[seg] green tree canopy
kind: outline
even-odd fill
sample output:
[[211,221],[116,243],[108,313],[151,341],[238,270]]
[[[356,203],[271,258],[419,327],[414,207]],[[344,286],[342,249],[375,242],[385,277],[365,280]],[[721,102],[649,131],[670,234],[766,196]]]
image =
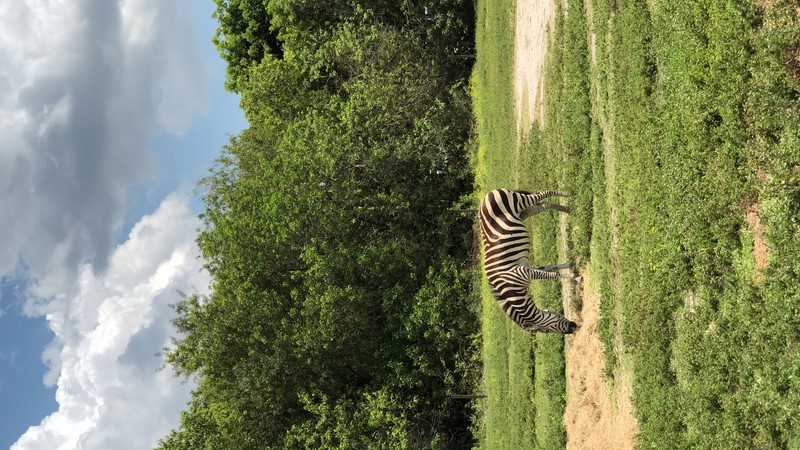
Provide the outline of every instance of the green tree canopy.
[[[471,189],[472,179],[465,160],[472,118],[464,85],[449,82],[446,65],[438,63],[420,32],[379,21],[364,21],[371,13],[357,2],[217,2],[222,33],[217,45],[236,45],[237,68],[229,61],[229,79],[242,94],[242,107],[251,126],[233,138],[199,188],[206,206],[197,243],[213,280],[210,296],[185,295],[175,306],[178,336],[163,354],[179,376],[194,377],[199,383],[179,428],[160,441],[160,448],[368,448],[468,445],[469,410],[448,400],[449,393],[469,390],[472,346],[478,323],[470,306],[470,281],[462,267],[467,263],[471,220],[446,211]],[[281,44],[282,53],[249,51],[269,48],[267,38],[257,33],[266,22]],[[258,21],[259,27],[241,28],[224,20]]]

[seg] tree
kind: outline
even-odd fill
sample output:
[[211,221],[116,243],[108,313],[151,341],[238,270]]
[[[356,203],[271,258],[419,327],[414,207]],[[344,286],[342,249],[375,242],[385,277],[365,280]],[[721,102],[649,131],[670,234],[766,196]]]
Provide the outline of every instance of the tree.
[[449,82],[466,79],[471,69],[472,59],[463,56],[474,54],[474,21],[475,13],[473,0],[424,0],[420,1],[374,0],[215,0],[217,7],[213,16],[220,22],[213,41],[223,59],[228,63],[226,87],[235,92],[243,92],[249,80],[249,69],[267,58],[283,59],[287,53],[313,53],[326,42],[327,33],[343,24],[376,25],[417,36],[429,57],[437,60]]
[[448,401],[449,393],[467,391],[470,345],[478,325],[469,308],[469,286],[459,269],[467,250],[463,242],[472,222],[446,211],[472,187],[465,156],[470,130],[470,106],[462,85],[452,87],[418,34],[389,25],[354,21],[311,32],[302,40],[286,39],[283,57],[267,55],[249,64],[237,83],[250,126],[232,140],[199,188],[206,205],[198,243],[213,281],[210,296],[187,295],[174,306],[179,316],[173,321],[180,335],[163,354],[179,376],[196,377],[200,384],[179,428],[161,441],[162,448],[436,447],[470,445],[460,430],[468,428],[468,412]]
[[284,52],[283,45],[278,36],[272,29],[270,17],[267,12],[264,0],[214,0],[217,6],[213,16],[219,21],[219,26],[212,40],[222,57],[227,63],[227,75],[226,88],[235,92],[240,92],[244,86],[249,68],[267,55],[272,55],[278,58],[282,57]]

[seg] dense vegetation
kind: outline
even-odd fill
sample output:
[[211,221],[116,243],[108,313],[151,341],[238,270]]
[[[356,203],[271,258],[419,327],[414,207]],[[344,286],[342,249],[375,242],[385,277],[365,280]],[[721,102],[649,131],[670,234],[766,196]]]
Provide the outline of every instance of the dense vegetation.
[[[800,446],[800,309],[800,88],[800,14],[796,2],[689,0],[671,2],[572,0],[557,14],[546,78],[545,126],[516,157],[509,150],[515,141],[513,119],[493,99],[507,100],[510,79],[491,62],[508,54],[500,44],[482,51],[481,42],[509,42],[514,23],[489,29],[479,25],[476,100],[482,155],[476,172],[481,186],[527,180],[533,189],[552,184],[573,194],[566,238],[574,259],[589,269],[601,293],[601,336],[605,344],[610,383],[621,365],[632,370],[636,413],[640,424],[639,445],[643,448],[795,448]],[[518,392],[534,399],[525,410],[492,401],[492,394],[484,407],[487,427],[481,439],[489,449],[509,440],[502,429],[529,430],[540,411],[538,386],[509,382],[521,360],[528,367],[541,364],[558,367],[564,363],[559,354],[542,363],[537,341],[505,354],[489,345],[494,341],[515,342],[524,337],[503,331],[487,309],[484,332],[484,351],[486,392]],[[553,448],[544,443],[563,439],[563,431],[554,428],[544,436],[538,432],[514,448]],[[535,234],[546,255],[554,253],[556,224],[537,219],[543,229]],[[489,17],[477,23],[492,25],[491,17],[505,15],[509,6],[485,3],[478,11]],[[766,266],[754,258],[756,240],[763,238],[769,251]],[[563,394],[563,384],[545,385],[554,399]],[[497,168],[509,164],[526,169],[515,176]],[[537,164],[523,165],[527,158],[535,158]]]
[[233,138],[200,188],[206,206],[198,243],[213,281],[210,296],[188,295],[176,304],[178,337],[164,355],[177,374],[195,379],[198,385],[180,426],[158,444],[161,449],[338,448],[459,448],[471,446],[470,410],[464,401],[450,396],[474,391],[477,320],[470,255],[472,216],[451,211],[469,200],[473,180],[467,162],[472,119],[465,79],[469,74],[473,44],[474,13],[471,0],[390,1],[216,0],[220,27],[214,41],[228,64],[227,88],[240,93],[249,127]]

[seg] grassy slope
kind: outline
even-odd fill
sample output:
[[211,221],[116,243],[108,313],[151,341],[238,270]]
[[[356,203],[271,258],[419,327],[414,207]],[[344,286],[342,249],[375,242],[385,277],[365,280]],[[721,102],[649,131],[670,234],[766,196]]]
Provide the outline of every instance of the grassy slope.
[[[602,332],[608,347],[614,335],[614,310],[621,314],[621,337],[633,361],[635,399],[643,447],[741,448],[799,446],[797,427],[800,365],[797,352],[800,323],[798,312],[798,194],[800,153],[798,112],[798,75],[790,63],[799,43],[798,11],[790,5],[775,1],[766,13],[749,2],[685,1],[650,3],[643,1],[594,3],[593,23],[601,50],[592,81],[599,89],[594,109],[607,139],[606,172],[611,210],[615,211],[618,243],[614,257],[620,278],[608,280],[605,285],[613,288],[603,305],[607,313]],[[752,235],[745,224],[745,205],[758,202],[772,254],[762,282],[755,275]],[[689,296],[698,298],[694,313],[683,305]]]
[[[567,16],[558,22],[547,71],[545,134],[533,134],[527,149],[515,157],[511,91],[512,5],[479,4],[478,62],[474,82],[481,146],[477,167],[480,193],[518,178],[520,185],[534,189],[554,185],[574,193],[568,231],[573,260],[591,265],[601,287],[601,336],[606,345],[609,367],[613,367],[615,340],[620,338],[634,369],[634,400],[640,420],[640,446],[661,448],[800,447],[800,214],[800,12],[792,2],[772,1],[766,10],[744,1],[592,1],[586,9],[592,12],[587,23],[581,2],[571,0]],[[487,448],[517,447],[515,441],[557,449],[564,440],[559,411],[563,404],[563,341],[548,335],[533,340],[509,326],[484,291],[484,349],[486,390],[484,443]],[[745,208],[757,202],[771,254],[762,278],[756,276],[752,236],[745,222]],[[555,260],[555,218],[535,220],[536,252],[543,260]],[[557,288],[541,283],[540,300],[557,305]],[[587,27],[594,32],[596,65],[589,65]],[[686,297],[698,299],[693,312],[683,306]]]

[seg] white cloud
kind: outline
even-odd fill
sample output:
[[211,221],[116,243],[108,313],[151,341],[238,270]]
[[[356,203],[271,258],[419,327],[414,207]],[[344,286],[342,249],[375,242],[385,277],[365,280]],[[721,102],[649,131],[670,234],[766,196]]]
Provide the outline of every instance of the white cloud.
[[12,450],[59,449],[133,449],[152,448],[158,440],[178,425],[179,414],[189,399],[190,385],[184,385],[167,370],[157,371],[161,361],[154,355],[168,343],[172,330],[168,321],[174,314],[167,304],[178,301],[177,290],[204,292],[209,282],[207,274],[202,272],[194,237],[199,220],[192,216],[187,205],[188,198],[174,194],[163,201],[158,210],[135,225],[127,241],[115,249],[106,272],[98,277],[87,264],[80,273],[78,293],[73,296],[62,296],[45,303],[31,306],[36,314],[44,314],[56,336],[54,343],[46,352],[46,358],[51,360],[59,410],[45,418],[39,426],[32,427],[12,446]]
[[170,370],[158,371],[160,360],[153,355],[169,341],[173,312],[167,305],[178,300],[176,291],[199,292],[207,288],[209,278],[201,271],[194,239],[198,222],[189,211],[186,198],[172,194],[154,213],[141,219],[123,245],[115,245],[131,189],[153,179],[157,161],[147,147],[159,133],[183,134],[197,114],[205,113],[208,70],[200,55],[191,21],[192,0],[27,0],[0,2],[0,221],[4,230],[0,245],[0,278],[25,273],[33,300],[27,304],[28,314],[44,316],[56,337],[41,356],[50,368],[44,383],[55,386],[59,409],[20,437],[13,449],[106,449],[147,448],[178,424],[179,413],[188,401],[190,386],[173,377]]
[[128,192],[134,186],[152,179],[156,160],[148,149],[149,142],[160,132],[185,133],[193,117],[207,108],[205,88],[208,74],[197,47],[189,12],[193,2],[186,0],[29,0],[0,2],[0,220],[5,234],[0,242],[0,277],[13,273],[20,260],[24,262],[38,295],[45,297],[72,292],[81,267],[87,264],[101,274],[108,266],[116,235],[123,221]]

